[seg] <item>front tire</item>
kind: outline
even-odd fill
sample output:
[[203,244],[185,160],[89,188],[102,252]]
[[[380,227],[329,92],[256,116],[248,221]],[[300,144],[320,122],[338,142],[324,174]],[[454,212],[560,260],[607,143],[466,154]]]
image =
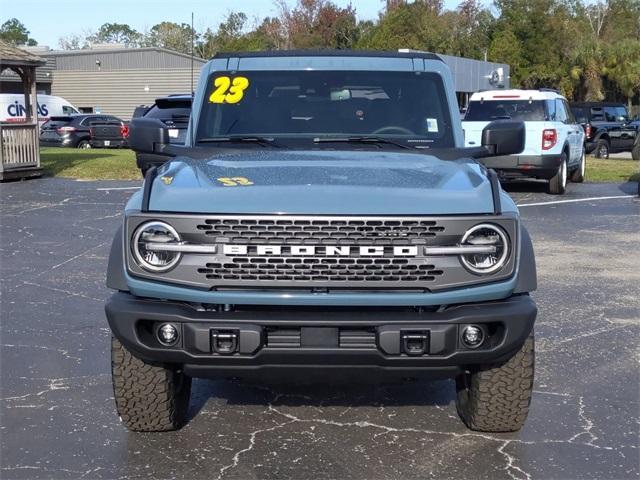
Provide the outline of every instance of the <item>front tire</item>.
[[[640,160],[640,142],[636,142],[636,145],[633,147],[632,152],[632,159],[635,160]],[[638,135],[640,135],[640,131],[639,130]]]
[[461,418],[470,429],[485,432],[512,432],[521,429],[527,417],[532,396],[534,373],[534,336],[532,332],[518,352],[505,363],[488,366],[478,371],[461,375],[456,379],[457,391],[457,398],[456,402],[457,410]]
[[90,149],[92,148],[90,142],[87,140],[83,140],[80,140],[76,146],[76,148],[81,149]]
[[549,180],[548,190],[550,194],[559,195],[563,195],[566,191],[567,179],[567,158],[565,153],[563,153],[561,159],[560,165],[556,174],[556,175]]
[[132,431],[145,432],[170,431],[178,429],[184,424],[189,404],[191,385],[191,378],[179,371],[148,363],[132,355],[116,338],[112,337],[111,348],[112,379],[117,412],[125,426]]
[[585,178],[586,164],[586,155],[583,149],[582,153],[580,163],[577,169],[574,170],[571,175],[571,182],[576,183],[580,183],[584,182]]

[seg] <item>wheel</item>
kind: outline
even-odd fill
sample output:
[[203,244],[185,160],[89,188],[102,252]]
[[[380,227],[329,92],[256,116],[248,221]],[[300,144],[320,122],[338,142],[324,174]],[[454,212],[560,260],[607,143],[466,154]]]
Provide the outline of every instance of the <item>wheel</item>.
[[111,348],[112,379],[117,412],[127,428],[133,431],[148,432],[176,430],[182,426],[186,418],[189,402],[191,386],[191,378],[180,372],[157,365],[150,364],[132,355],[116,338],[112,337]]
[[76,148],[81,149],[88,149],[92,148],[91,145],[88,140],[80,140],[76,146]]
[[561,159],[560,165],[556,174],[556,175],[549,180],[548,190],[550,194],[564,194],[566,190],[567,178],[567,164],[566,155],[567,154],[563,153]]
[[596,158],[607,159],[609,158],[610,149],[610,145],[608,140],[604,139],[600,139],[596,144],[596,146],[594,150],[594,154]]
[[[636,143],[633,148],[632,153],[632,159],[635,160],[640,160],[640,142],[636,142]],[[640,132],[637,134],[640,135]]]
[[581,183],[585,180],[586,162],[586,155],[583,149],[582,153],[579,166],[572,172],[570,178],[571,182],[577,183]]
[[456,379],[457,393],[456,405],[459,415],[467,426],[473,430],[488,432],[510,432],[519,430],[524,424],[527,417],[532,395],[534,374],[534,336],[532,332],[518,352],[505,363],[491,366],[476,372],[463,374]]

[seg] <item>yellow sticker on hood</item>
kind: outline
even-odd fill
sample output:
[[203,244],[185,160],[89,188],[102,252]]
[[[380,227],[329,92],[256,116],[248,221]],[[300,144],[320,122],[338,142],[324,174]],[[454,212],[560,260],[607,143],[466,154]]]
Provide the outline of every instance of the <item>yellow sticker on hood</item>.
[[245,177],[220,177],[216,179],[226,187],[243,186],[247,186],[254,185],[254,183]]

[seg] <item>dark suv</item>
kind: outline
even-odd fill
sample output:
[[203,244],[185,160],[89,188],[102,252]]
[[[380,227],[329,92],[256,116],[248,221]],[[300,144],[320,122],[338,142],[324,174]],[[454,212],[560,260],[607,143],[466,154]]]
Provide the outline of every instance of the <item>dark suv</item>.
[[93,123],[101,122],[100,123],[112,121],[123,122],[119,118],[110,115],[92,114],[78,114],[80,115],[60,116],[53,116],[42,125],[40,132],[40,144],[43,146],[50,146],[80,148],[91,148],[90,137],[90,128]]
[[[134,113],[133,118],[142,117],[159,119],[166,127],[171,144],[184,144],[186,133],[191,112],[192,97],[188,94],[175,94],[156,99],[155,104],[149,107],[137,107]],[[169,158],[168,156],[156,154],[136,153],[136,162],[142,173],[144,175],[151,166],[159,166],[166,162]]]
[[571,103],[571,109],[576,119],[585,129],[586,137],[585,149],[587,153],[593,153],[598,158],[608,158],[610,153],[625,152],[631,152],[639,128],[631,123],[626,106],[620,103],[598,102]]

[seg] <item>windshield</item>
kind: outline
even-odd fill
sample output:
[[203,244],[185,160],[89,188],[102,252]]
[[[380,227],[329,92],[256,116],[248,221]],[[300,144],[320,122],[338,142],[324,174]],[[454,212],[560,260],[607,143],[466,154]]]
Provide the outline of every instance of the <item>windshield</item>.
[[216,72],[210,77],[198,128],[198,141],[227,136],[258,136],[278,137],[280,144],[285,138],[309,139],[358,136],[371,136],[389,138],[426,147],[446,148],[454,146],[451,121],[444,87],[440,76],[434,73],[424,72],[326,71],[247,71],[242,73]]
[[544,100],[510,100],[492,101],[474,101],[470,102],[464,121],[490,121],[498,119],[509,119],[519,121],[545,121],[546,117]]

